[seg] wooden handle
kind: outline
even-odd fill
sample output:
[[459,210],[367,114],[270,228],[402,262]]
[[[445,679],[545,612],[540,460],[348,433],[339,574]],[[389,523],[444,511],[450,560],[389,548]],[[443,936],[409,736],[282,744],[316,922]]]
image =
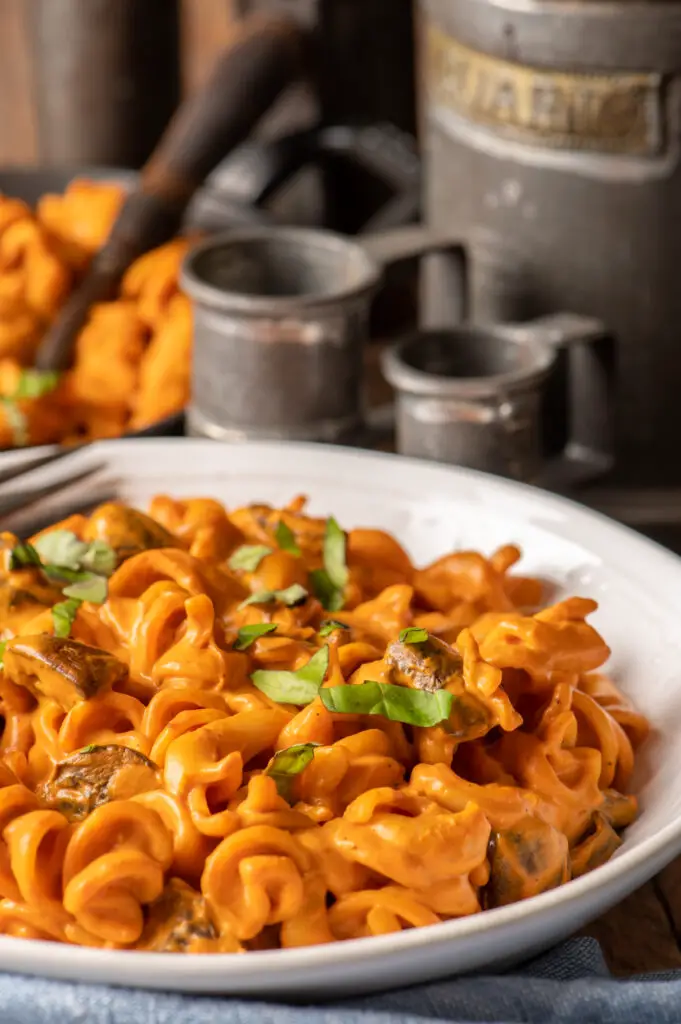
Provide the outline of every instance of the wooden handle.
[[89,273],[41,343],[36,359],[37,368],[63,370],[69,365],[73,341],[87,317],[90,304],[112,298],[122,276],[136,257],[170,239],[178,230],[187,205],[208,174],[231,150],[245,139],[285,87],[303,73],[306,35],[295,21],[278,17],[255,17],[244,22],[238,35],[219,60],[206,85],[180,107],[141,174],[140,184],[125,201],[107,242],[93,261]]
[[169,126],[142,173],[143,190],[148,193],[163,194],[170,200],[181,200],[192,195],[205,178],[226,155],[247,137],[278,96],[302,72],[305,35],[293,20],[278,18],[254,18],[247,21],[229,48],[218,61],[205,87],[183,104]]

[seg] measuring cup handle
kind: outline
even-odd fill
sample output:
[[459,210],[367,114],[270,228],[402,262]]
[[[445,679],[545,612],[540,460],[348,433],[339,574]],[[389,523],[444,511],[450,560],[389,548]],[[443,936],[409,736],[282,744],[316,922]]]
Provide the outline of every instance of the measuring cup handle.
[[465,243],[445,235],[439,235],[423,225],[411,225],[373,234],[361,235],[361,244],[371,257],[385,268],[405,260],[436,255],[442,262],[450,284],[448,310],[452,324],[466,320],[468,315],[468,259]]
[[568,349],[567,411],[568,415],[568,440],[562,457],[557,464],[548,468],[543,484],[557,487],[583,484],[603,475],[611,469],[614,461],[612,432],[615,356],[613,339],[599,319],[563,312],[535,320],[526,326],[535,339],[543,341],[556,349]]

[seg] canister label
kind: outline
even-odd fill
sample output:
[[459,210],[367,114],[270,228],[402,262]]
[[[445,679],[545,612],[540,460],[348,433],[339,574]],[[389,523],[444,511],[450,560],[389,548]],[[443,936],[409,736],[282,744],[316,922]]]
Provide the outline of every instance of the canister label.
[[433,25],[425,27],[425,64],[428,100],[432,111],[448,110],[473,123],[533,145],[552,148],[636,155],[654,155],[662,148],[661,76],[653,73],[617,73],[597,75],[533,68],[506,61],[472,50]]

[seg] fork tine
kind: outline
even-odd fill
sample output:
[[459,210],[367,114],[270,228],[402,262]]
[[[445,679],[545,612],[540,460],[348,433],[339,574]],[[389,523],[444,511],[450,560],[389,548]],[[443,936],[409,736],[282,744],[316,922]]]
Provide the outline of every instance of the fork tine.
[[55,445],[48,445],[26,450],[7,452],[0,454],[0,485],[16,479],[33,470],[47,466],[73,454],[75,450]]
[[44,483],[32,488],[27,488],[20,490],[14,490],[5,496],[0,495],[0,522],[11,513],[28,508],[36,503],[49,497],[55,496],[96,475],[104,467],[101,464],[82,469],[78,472],[68,475],[50,483]]

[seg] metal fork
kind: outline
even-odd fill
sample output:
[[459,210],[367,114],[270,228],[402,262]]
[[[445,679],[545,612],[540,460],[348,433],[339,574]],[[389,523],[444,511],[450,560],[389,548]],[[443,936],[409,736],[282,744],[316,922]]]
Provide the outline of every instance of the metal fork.
[[21,537],[29,536],[53,522],[75,513],[90,510],[96,505],[115,496],[117,483],[106,471],[106,462],[96,456],[90,445],[75,449],[67,449],[54,445],[8,452],[0,457],[0,530],[13,532]]

